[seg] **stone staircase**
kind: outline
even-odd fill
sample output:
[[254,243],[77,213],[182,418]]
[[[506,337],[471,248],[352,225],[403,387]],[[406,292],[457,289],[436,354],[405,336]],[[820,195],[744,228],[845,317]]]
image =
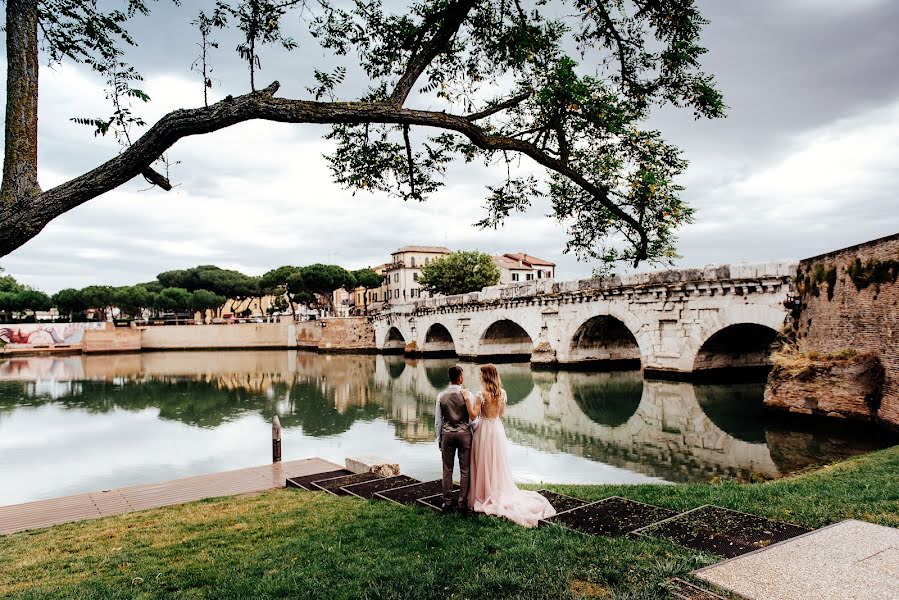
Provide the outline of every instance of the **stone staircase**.
[[[694,550],[733,558],[809,532],[806,528],[712,505],[706,505],[680,513],[672,510],[619,497],[608,497],[594,503],[548,490],[538,490],[557,510],[556,516],[540,521],[539,527],[561,527],[588,535],[601,535],[610,537],[635,536],[664,538]],[[348,470],[336,470],[318,474],[287,479],[287,487],[316,491],[324,491],[337,496],[355,496],[366,499],[387,501],[409,506],[421,506],[440,511],[442,503],[441,480],[423,482],[405,475],[383,476],[371,472],[355,473]],[[725,597],[689,581],[677,578],[667,582],[671,597],[687,600],[713,600]]]

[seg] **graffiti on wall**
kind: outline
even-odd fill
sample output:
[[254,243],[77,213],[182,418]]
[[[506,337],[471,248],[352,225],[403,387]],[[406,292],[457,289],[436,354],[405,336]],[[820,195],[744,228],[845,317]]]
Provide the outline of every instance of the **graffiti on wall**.
[[58,344],[78,344],[82,342],[85,329],[105,329],[106,323],[100,322],[93,323],[66,323],[0,324],[0,340],[9,344],[28,344],[35,345]]

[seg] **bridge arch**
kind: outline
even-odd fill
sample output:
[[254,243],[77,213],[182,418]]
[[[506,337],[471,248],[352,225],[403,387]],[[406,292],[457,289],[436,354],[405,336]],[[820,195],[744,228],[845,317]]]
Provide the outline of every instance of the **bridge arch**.
[[534,347],[534,338],[518,323],[506,317],[502,317],[493,321],[483,330],[478,339],[478,356],[489,357],[510,357],[515,356],[530,357]]
[[727,326],[712,334],[699,348],[693,361],[693,371],[706,371],[725,368],[764,367],[769,364],[770,350],[778,331],[767,326],[753,323],[740,323]]
[[406,341],[401,331],[396,326],[391,326],[386,333],[382,347],[382,351],[386,353],[402,353],[406,345]]
[[566,362],[589,363],[616,365],[639,368],[642,352],[637,338],[628,326],[619,318],[607,314],[593,316],[582,322],[570,337]]
[[684,358],[687,362],[684,366],[686,371],[707,371],[723,368],[764,367],[769,365],[771,347],[784,323],[785,315],[783,311],[772,307],[753,306],[755,307],[735,307],[722,311],[716,321],[700,329],[698,333],[691,337],[691,347],[684,354]]
[[452,335],[446,326],[438,322],[433,324],[427,329],[422,347],[422,354],[445,356],[453,356],[457,354],[455,342]]

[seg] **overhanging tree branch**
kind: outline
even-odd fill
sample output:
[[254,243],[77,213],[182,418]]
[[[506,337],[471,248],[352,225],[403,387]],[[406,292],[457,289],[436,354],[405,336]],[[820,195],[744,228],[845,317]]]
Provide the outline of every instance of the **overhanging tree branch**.
[[401,106],[405,101],[418,79],[432,61],[440,54],[448,51],[450,42],[463,23],[468,13],[478,3],[472,0],[462,0],[447,7],[443,12],[443,21],[432,37],[417,51],[413,49],[411,57],[402,76],[396,85],[390,99],[392,103]]
[[52,219],[145,173],[160,156],[179,140],[186,137],[214,132],[242,122],[257,119],[286,123],[347,124],[380,123],[408,126],[415,125],[457,132],[465,136],[476,146],[484,150],[504,150],[524,154],[546,168],[566,177],[590,194],[613,214],[639,233],[641,241],[637,252],[645,258],[649,238],[635,218],[611,201],[608,189],[595,185],[578,171],[526,141],[502,135],[490,135],[467,117],[448,113],[400,108],[391,102],[321,102],[278,98],[274,96],[280,85],[275,82],[263,90],[223,100],[204,108],[175,110],[163,117],[122,153],[87,173],[42,193],[34,210],[24,210],[13,216],[12,222],[0,232],[0,252],[5,255],[33,237]]

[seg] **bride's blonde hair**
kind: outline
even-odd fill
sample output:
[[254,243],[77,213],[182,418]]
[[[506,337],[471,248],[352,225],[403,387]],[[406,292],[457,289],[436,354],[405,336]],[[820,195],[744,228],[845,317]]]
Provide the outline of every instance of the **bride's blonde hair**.
[[497,368],[492,364],[487,364],[480,367],[480,374],[484,391],[489,394],[489,398],[485,397],[485,400],[491,400],[495,401],[500,399],[502,395],[502,390],[500,377]]

